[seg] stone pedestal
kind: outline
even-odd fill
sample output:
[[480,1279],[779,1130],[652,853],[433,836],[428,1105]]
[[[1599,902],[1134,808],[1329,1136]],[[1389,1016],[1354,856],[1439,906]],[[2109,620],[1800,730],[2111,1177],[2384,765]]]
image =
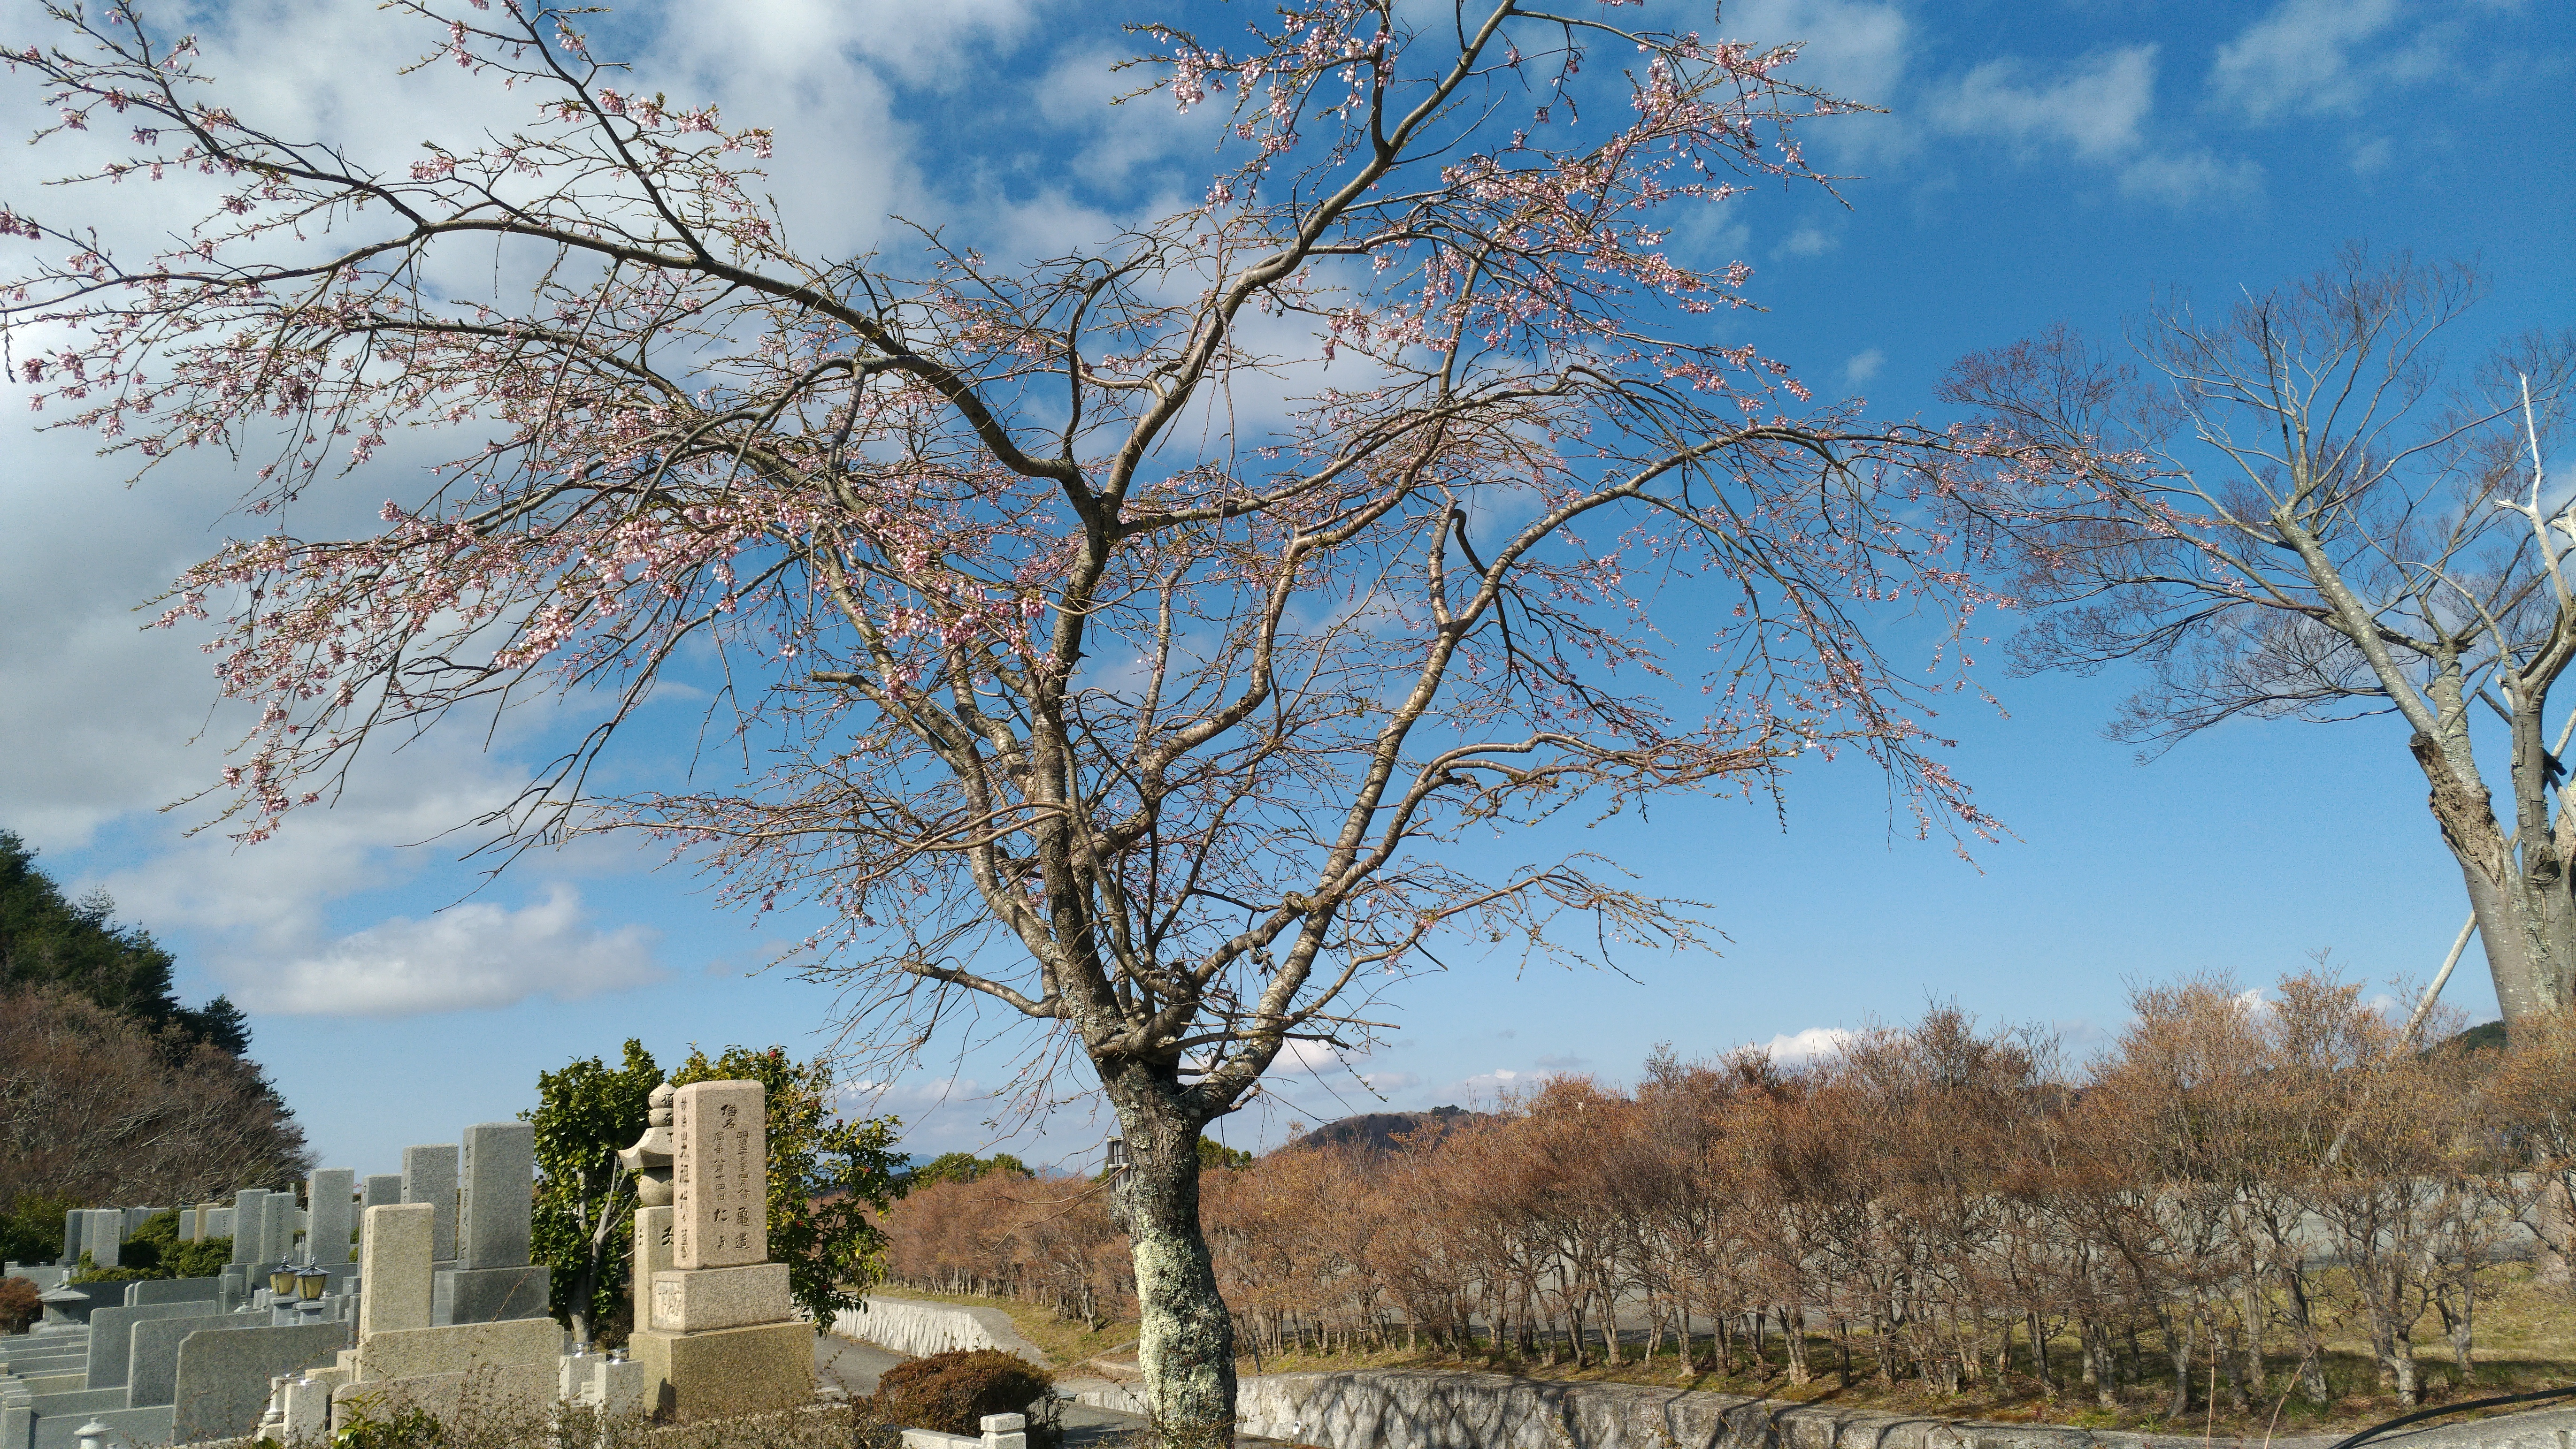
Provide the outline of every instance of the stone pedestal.
[[433,1325],[462,1325],[548,1317],[551,1270],[538,1264],[512,1267],[444,1270],[434,1274],[432,1321]]
[[763,1263],[731,1268],[657,1271],[652,1276],[648,1329],[685,1333],[781,1322],[794,1316],[786,1263]]
[[812,1403],[815,1333],[809,1323],[793,1321],[688,1333],[638,1328],[629,1338],[628,1351],[655,1389],[655,1400],[645,1407],[683,1422],[796,1408]]

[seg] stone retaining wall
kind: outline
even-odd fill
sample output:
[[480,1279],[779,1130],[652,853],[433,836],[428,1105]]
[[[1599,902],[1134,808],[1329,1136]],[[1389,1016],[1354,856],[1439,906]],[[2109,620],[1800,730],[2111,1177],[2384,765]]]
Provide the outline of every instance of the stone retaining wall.
[[[2257,1449],[2253,1444],[2056,1426],[1965,1423],[1830,1406],[1792,1407],[1777,1401],[1631,1385],[1550,1383],[1489,1374],[1400,1370],[1253,1376],[1240,1382],[1238,1427],[1247,1434],[1329,1449],[2204,1449]],[[2576,1425],[2576,1409],[2553,1409],[2475,1422],[2401,1431],[2373,1442],[2373,1449],[2563,1449]],[[2345,1436],[2272,1438],[2271,1449],[2326,1449]]]
[[837,1314],[828,1331],[908,1356],[919,1357],[956,1350],[997,1349],[1046,1368],[1047,1356],[1021,1335],[1007,1313],[994,1308],[893,1298],[872,1294],[865,1297],[866,1311]]

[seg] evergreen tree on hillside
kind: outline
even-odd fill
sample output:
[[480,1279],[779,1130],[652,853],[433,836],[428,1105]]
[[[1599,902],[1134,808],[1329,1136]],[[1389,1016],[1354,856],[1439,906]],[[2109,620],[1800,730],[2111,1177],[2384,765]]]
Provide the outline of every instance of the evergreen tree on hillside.
[[174,958],[140,927],[115,925],[113,901],[102,891],[93,891],[76,902],[67,901],[56,883],[35,865],[35,852],[13,833],[0,829],[0,990],[46,986],[65,988],[114,1013],[131,1018],[157,1034],[174,1027],[184,1046],[205,1043],[236,1057],[247,1055],[250,1033],[245,1016],[223,995],[197,1009],[181,1005],[173,990]]

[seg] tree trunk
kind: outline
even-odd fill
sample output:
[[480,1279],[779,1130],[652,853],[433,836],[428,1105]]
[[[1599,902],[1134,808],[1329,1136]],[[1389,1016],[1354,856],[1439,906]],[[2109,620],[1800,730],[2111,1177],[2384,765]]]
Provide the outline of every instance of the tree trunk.
[[2529,1213],[2522,1218],[2536,1238],[2535,1275],[2542,1284],[2564,1291],[2576,1287],[2576,1194],[2564,1177],[2554,1177],[2543,1186]]
[[2193,1339],[2193,1320],[2188,1314],[2161,1314],[2168,1356],[2174,1372],[2175,1382],[2169,1405],[2169,1417],[2179,1419],[2188,1414],[2191,1407]]
[[1199,1449],[1231,1443],[1237,1385],[1231,1314],[1222,1300],[1200,1218],[1197,1137],[1203,1124],[1182,1107],[1176,1069],[1135,1064],[1107,1076],[1104,1085],[1124,1130],[1129,1162],[1111,1193],[1116,1218],[1130,1239],[1140,1319],[1138,1354],[1148,1408],[1161,1441],[1175,1449]]
[[[2506,1025],[2569,1010],[2576,995],[2576,895],[2554,829],[2525,822],[2519,839],[2508,845],[2505,827],[2495,816],[2491,794],[2474,772],[2464,740],[2445,750],[2420,733],[2409,744],[2430,785],[2428,805],[2462,873],[2497,998]],[[2545,782],[2536,740],[2526,743],[2519,718],[2514,733],[2516,775],[2523,774],[2524,754],[2535,755],[2530,773]],[[2518,779],[2516,793],[2545,801],[2546,789]]]
[[1788,1381],[1793,1385],[1805,1385],[1809,1380],[1803,1305],[1784,1303],[1777,1308],[1783,1333]]

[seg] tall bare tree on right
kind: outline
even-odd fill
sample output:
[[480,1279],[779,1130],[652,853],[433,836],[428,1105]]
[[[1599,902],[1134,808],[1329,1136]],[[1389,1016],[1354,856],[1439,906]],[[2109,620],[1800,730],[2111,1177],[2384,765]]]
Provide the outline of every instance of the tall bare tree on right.
[[2544,478],[2542,460],[2563,433],[2574,340],[2568,332],[2521,334],[2466,368],[2448,365],[2436,346],[2486,289],[2472,267],[2374,255],[2354,244],[2322,271],[2205,314],[2180,295],[2166,297],[2114,353],[2066,329],[1961,359],[1943,381],[1945,399],[1974,407],[1994,435],[2054,451],[2066,467],[2026,476],[2005,525],[2020,542],[2020,594],[2043,613],[2017,642],[2020,667],[2090,672],[2122,660],[2143,663],[2147,679],[2109,729],[2154,751],[2236,716],[2330,721],[2397,715],[2445,843],[2458,861],[2507,1023],[2568,1012],[2576,1001],[2576,823],[2567,813],[2566,721],[2553,717],[2549,695],[2576,656],[2576,499]]

